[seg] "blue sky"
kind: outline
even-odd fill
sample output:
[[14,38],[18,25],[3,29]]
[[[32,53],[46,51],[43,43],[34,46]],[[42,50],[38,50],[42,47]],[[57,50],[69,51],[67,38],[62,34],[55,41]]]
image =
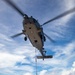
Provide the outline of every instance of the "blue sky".
[[[12,8],[4,2],[2,1],[4,0],[0,0],[0,75],[35,75],[35,53],[35,49],[31,44],[29,40],[25,42],[24,39],[24,35],[18,37],[14,39],[11,39],[10,36],[17,33],[21,32],[22,28],[23,30],[22,24],[23,18]],[[38,75],[74,75],[75,73],[75,12],[64,17],[54,21],[44,26],[43,25],[44,32],[50,36],[50,37],[56,41],[55,43],[50,42],[47,38],[47,42],[46,40],[44,47],[47,51],[47,54],[52,54],[54,57],[51,59],[45,59],[44,61],[42,60],[37,60]],[[32,0],[34,1],[28,0],[13,0],[21,10],[27,14],[27,15],[32,16],[38,20],[40,24],[40,25],[47,21],[48,20],[56,16],[73,7],[75,7],[75,0]],[[36,50],[37,53],[36,54],[39,55],[41,54]]]

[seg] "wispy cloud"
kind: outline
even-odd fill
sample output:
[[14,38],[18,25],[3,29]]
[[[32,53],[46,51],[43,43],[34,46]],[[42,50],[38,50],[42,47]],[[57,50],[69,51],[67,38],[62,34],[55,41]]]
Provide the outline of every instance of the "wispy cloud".
[[0,39],[8,41],[12,41],[12,40],[8,38],[5,34],[1,34],[0,32]]
[[0,71],[1,69],[0,73],[5,73],[6,74],[10,73],[14,73],[14,70],[11,68],[14,68],[16,63],[17,62],[22,61],[24,57],[25,56],[21,56],[17,55],[4,52],[0,52]]
[[4,46],[5,45],[0,43],[0,48]]
[[[69,10],[74,7],[75,7],[74,0],[64,0],[64,4],[65,8],[62,10],[66,11]],[[72,18],[74,13],[72,13],[62,18],[59,22],[60,24],[58,25],[65,25],[71,18],[71,16]]]
[[62,70],[61,75],[74,75],[75,73],[75,69],[74,62],[72,66],[70,69],[63,69],[63,72]]
[[[71,26],[70,27],[68,23],[72,18],[74,16],[74,13],[69,14],[57,20],[56,20],[48,24],[48,25],[44,26],[45,28],[44,28],[44,31],[46,31],[48,35],[50,35],[51,37],[52,38],[56,40],[58,40],[58,39],[61,40],[62,39],[62,40],[64,39],[64,40],[68,40],[69,38],[72,38],[70,36],[73,36],[71,35],[71,31],[68,31],[71,30],[70,28],[71,28]],[[55,13],[56,15],[55,16],[56,16],[66,11],[69,10],[72,8],[75,7],[75,4],[74,4],[75,3],[74,0],[63,0],[62,5],[59,7],[60,9],[59,11],[55,11]],[[58,2],[59,6],[61,3],[60,1]],[[48,20],[47,18],[44,19]],[[50,16],[48,18],[50,18]],[[68,39],[65,38],[68,38]],[[48,29],[46,30],[46,29]],[[50,30],[48,31],[48,30]],[[57,9],[58,10],[58,9]],[[57,12],[57,13],[56,13]],[[69,36],[69,37],[68,37]]]
[[40,71],[40,75],[74,75],[75,73],[75,66],[72,66],[75,64],[73,63],[71,67],[72,68],[66,69],[68,68],[55,68],[48,70],[44,70]]
[[23,74],[24,75],[32,75],[32,73],[28,73],[30,72]]

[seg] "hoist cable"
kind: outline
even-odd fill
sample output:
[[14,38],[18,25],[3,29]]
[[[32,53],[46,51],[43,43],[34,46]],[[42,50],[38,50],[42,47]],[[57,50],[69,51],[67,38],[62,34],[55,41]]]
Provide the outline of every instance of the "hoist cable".
[[36,48],[35,51],[35,65],[36,75],[37,75],[37,61],[36,52]]

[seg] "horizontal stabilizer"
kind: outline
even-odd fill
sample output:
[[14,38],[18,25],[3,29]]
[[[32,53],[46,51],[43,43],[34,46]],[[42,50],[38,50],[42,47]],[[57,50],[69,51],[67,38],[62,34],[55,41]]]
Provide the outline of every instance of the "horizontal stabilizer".
[[52,58],[54,57],[51,55],[46,56],[42,57],[44,56],[37,56],[38,59],[42,59],[45,58],[43,59]]

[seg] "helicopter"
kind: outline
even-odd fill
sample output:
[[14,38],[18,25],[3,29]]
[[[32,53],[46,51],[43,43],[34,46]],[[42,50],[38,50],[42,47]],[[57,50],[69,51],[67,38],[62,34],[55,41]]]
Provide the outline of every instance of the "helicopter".
[[47,38],[51,41],[54,42],[54,40],[48,36],[48,35],[44,33],[43,28],[43,26],[53,21],[63,17],[74,12],[75,12],[75,7],[69,10],[68,10],[61,14],[47,21],[41,25],[40,24],[34,17],[33,19],[33,16],[30,17],[26,14],[22,12],[22,10],[17,7],[15,3],[10,0],[3,0],[8,4],[20,14],[23,18],[23,29],[21,33],[16,34],[10,37],[14,38],[19,36],[23,34],[25,35],[24,39],[26,42],[28,37],[30,41],[33,46],[34,47],[38,49],[41,54],[41,56],[37,56],[38,59],[43,59],[43,60],[47,58],[51,58],[54,56],[50,55],[46,55],[46,50],[44,50],[43,45],[44,47],[44,42],[46,42],[46,38]]

